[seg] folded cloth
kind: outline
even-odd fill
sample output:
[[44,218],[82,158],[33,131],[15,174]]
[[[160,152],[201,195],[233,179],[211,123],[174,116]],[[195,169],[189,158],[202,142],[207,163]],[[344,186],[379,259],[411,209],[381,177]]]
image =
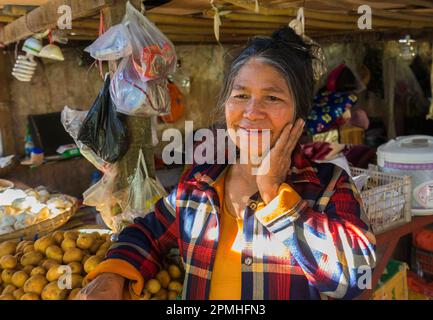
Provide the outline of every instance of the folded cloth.
[[321,91],[315,96],[313,106],[307,118],[306,125],[307,123],[307,131],[312,135],[330,130],[345,122],[343,114],[354,106],[357,100],[357,96],[347,93],[343,93],[327,91]]
[[315,160],[323,160],[328,153],[332,150],[329,143],[327,142],[313,142],[302,146],[302,150],[306,157],[314,161]]
[[369,164],[372,163],[376,156],[376,151],[373,149],[365,145],[346,145],[343,153],[346,157],[348,161],[351,165],[355,167],[367,169]]
[[301,146],[304,154],[309,159],[314,161],[319,160],[329,160],[337,157],[340,153],[346,146],[342,144],[331,143],[325,142],[312,142],[314,143],[309,143]]

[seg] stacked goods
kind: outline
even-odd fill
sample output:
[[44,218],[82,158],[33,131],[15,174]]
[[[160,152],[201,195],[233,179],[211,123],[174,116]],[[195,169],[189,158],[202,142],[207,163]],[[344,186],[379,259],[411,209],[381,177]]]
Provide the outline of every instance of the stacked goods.
[[390,260],[387,265],[383,273],[375,290],[372,295],[372,300],[408,300],[408,288],[407,273],[408,267],[406,263],[395,260]]
[[81,233],[77,231],[57,231],[35,241],[23,241],[11,240],[0,243],[0,300],[58,300],[73,299],[83,285],[83,279],[90,272],[102,261],[111,245],[108,234],[101,235],[97,233]]
[[71,209],[74,205],[75,199],[61,194],[50,194],[45,187],[41,186],[36,188],[24,190],[16,189],[7,189],[0,193],[0,235],[11,233],[55,217]]

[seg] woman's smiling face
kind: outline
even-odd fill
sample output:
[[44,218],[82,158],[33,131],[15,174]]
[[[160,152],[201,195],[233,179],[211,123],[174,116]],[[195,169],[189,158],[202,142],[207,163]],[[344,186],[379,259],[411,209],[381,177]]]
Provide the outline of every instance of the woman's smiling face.
[[[234,80],[232,90],[228,99],[225,105],[225,114],[227,126],[231,139],[241,151],[246,145],[239,142],[247,138],[250,145],[249,153],[256,149],[257,155],[261,155],[263,139],[267,137],[268,132],[270,136],[270,148],[274,145],[283,129],[287,124],[295,122],[295,108],[290,90],[285,79],[279,71],[274,67],[256,58],[252,58],[241,68]],[[258,145],[255,145],[254,141],[258,141]]]

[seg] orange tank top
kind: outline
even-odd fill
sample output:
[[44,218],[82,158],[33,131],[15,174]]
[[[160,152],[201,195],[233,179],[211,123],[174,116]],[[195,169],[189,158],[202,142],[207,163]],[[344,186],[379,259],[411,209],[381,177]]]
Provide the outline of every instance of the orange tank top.
[[240,300],[241,296],[241,255],[242,235],[243,223],[242,219],[236,219],[227,209],[224,200],[224,183],[225,179],[221,178],[214,186],[219,196],[222,207],[220,214],[220,229],[218,246],[216,252],[210,287],[210,291],[209,300]]

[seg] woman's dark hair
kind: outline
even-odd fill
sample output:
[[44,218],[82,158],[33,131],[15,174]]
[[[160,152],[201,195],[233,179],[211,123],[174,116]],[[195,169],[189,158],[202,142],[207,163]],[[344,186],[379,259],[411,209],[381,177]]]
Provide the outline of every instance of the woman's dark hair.
[[236,57],[232,60],[226,73],[217,106],[219,110],[224,110],[224,106],[230,95],[235,77],[238,75],[239,71],[251,58],[255,58],[276,68],[286,80],[292,96],[296,112],[295,117],[306,119],[311,106],[314,94],[314,80],[312,62],[313,58],[310,45],[304,42],[302,38],[296,34],[292,28],[288,27],[284,27],[275,31],[271,37],[256,37],[252,38]]

